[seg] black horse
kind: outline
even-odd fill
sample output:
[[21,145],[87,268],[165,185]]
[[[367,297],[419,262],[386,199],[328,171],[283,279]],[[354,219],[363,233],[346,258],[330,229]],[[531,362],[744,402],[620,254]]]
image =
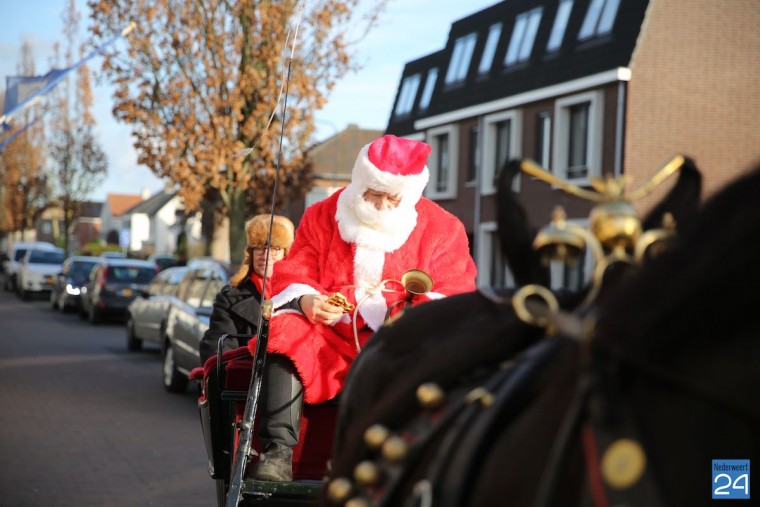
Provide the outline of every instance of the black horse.
[[[668,213],[675,217],[679,234],[671,248],[638,266],[610,265],[593,305],[585,306],[587,293],[556,293],[559,309],[549,311],[534,303],[531,307],[545,317],[545,327],[531,324],[516,314],[511,291],[482,290],[429,303],[411,310],[374,336],[354,364],[342,397],[331,476],[326,488],[328,502],[353,504],[463,506],[594,505],[698,506],[711,504],[712,478],[711,467],[713,459],[756,459],[760,457],[760,371],[755,364],[760,355],[760,313],[754,307],[754,292],[760,285],[760,207],[756,204],[760,189],[760,167],[726,188],[698,210],[699,173],[688,158],[673,190],[643,221],[644,229],[652,229]],[[531,244],[535,235],[527,226],[523,211],[507,188],[520,163],[513,161],[501,172],[499,224],[503,250],[519,286],[547,283],[547,274]]]

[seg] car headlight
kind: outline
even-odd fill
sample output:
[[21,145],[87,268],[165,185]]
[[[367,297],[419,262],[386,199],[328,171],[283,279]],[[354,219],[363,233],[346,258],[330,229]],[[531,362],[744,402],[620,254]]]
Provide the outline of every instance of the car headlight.
[[80,288],[72,286],[71,284],[67,284],[66,287],[66,292],[71,295],[80,295]]

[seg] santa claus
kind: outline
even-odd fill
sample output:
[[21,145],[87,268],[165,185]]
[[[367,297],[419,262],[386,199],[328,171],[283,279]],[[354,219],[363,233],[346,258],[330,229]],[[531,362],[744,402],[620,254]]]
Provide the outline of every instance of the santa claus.
[[[350,184],[330,197],[309,207],[303,215],[288,258],[276,264],[272,280],[274,313],[270,321],[268,350],[271,354],[265,374],[262,401],[263,416],[259,433],[266,450],[252,475],[259,480],[291,480],[291,449],[297,443],[302,395],[307,403],[319,403],[335,397],[341,390],[350,365],[366,341],[383,323],[390,307],[409,296],[399,282],[406,271],[413,269],[422,270],[432,277],[432,290],[414,297],[413,304],[475,289],[476,267],[470,255],[464,227],[460,220],[421,194],[430,177],[426,163],[431,147],[422,142],[386,135],[362,148],[355,163]],[[348,304],[339,306],[329,299],[335,292],[344,296]]]

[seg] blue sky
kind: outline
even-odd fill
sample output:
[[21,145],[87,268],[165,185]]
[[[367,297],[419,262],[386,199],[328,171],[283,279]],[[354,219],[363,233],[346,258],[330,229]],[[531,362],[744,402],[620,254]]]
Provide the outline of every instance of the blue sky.
[[[353,123],[365,128],[384,130],[386,126],[401,73],[406,62],[444,48],[451,22],[494,4],[500,0],[389,0],[379,24],[357,47],[357,60],[362,66],[362,70],[344,77],[333,90],[326,107],[317,114],[318,139],[327,137]],[[34,49],[37,74],[48,72],[54,41],[63,41],[61,14],[68,0],[27,0],[2,3],[3,29],[0,33],[0,86],[5,89],[5,76],[17,74],[16,67],[22,41],[28,40]],[[146,167],[137,165],[128,126],[115,122],[111,114],[111,88],[105,84],[95,84],[95,111],[98,137],[109,158],[109,173],[105,181],[90,197],[95,200],[104,200],[107,193],[139,193],[146,188],[153,194],[164,186]],[[78,7],[83,16],[82,27],[86,26],[86,0],[77,0]],[[96,69],[101,61],[97,56],[91,62],[91,68]]]

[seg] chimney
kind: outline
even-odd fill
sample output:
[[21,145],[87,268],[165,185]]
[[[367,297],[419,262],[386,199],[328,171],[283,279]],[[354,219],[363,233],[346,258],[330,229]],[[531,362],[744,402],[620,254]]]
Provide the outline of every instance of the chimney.
[[150,196],[150,191],[147,187],[143,187],[143,188],[141,192],[141,197],[143,201],[147,200]]

